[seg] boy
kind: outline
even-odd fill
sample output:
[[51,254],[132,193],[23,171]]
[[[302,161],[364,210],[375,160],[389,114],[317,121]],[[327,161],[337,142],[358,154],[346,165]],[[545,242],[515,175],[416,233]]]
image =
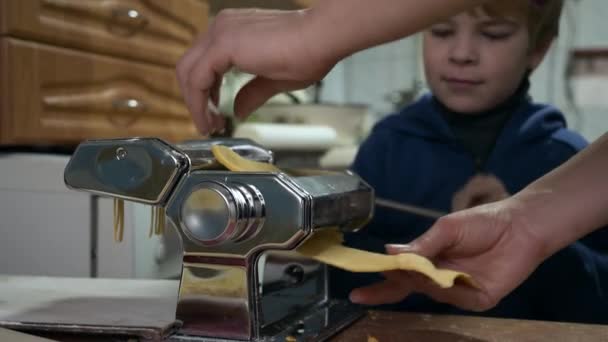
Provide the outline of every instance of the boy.
[[[412,105],[378,123],[371,134],[361,147],[352,169],[374,187],[378,197],[439,210],[459,209],[512,194],[564,162],[587,144],[583,138],[567,129],[563,115],[553,107],[532,103],[528,95],[528,76],[541,62],[557,33],[563,1],[543,1],[513,0],[493,2],[434,25],[425,33],[423,43],[425,72],[431,92]],[[485,315],[529,319],[575,321],[593,323],[608,322],[608,306],[602,290],[608,271],[608,262],[603,254],[590,247],[600,236],[589,236],[584,243],[577,242],[548,260],[521,286]],[[346,243],[352,247],[383,252],[385,243],[407,243],[420,235],[433,224],[432,220],[377,207],[375,217],[363,231],[345,236]],[[346,297],[352,288],[368,285],[382,279],[381,275],[352,274],[332,269],[331,287],[335,297]],[[464,313],[454,308],[420,296],[411,296],[407,300],[388,307],[394,309],[446,313]]]

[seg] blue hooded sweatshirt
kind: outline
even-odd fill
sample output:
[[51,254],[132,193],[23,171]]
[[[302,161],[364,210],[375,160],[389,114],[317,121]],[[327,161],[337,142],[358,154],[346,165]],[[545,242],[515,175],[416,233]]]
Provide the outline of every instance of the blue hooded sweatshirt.
[[[475,175],[481,173],[493,174],[503,182],[509,193],[513,194],[566,161],[586,145],[586,141],[576,133],[566,129],[565,117],[554,107],[533,103],[528,96],[523,96],[513,108],[485,162],[480,165],[454,135],[442,112],[444,108],[429,94],[401,111],[380,121],[360,148],[352,169],[375,189],[376,196],[398,202],[449,212],[453,195]],[[514,318],[599,323],[608,323],[608,301],[604,287],[608,279],[608,259],[601,250],[592,247],[607,243],[601,235],[607,233],[599,231],[586,238],[588,243],[577,242],[548,259],[518,288],[505,298],[492,310],[477,315]],[[416,238],[432,226],[434,220],[376,206],[375,217],[362,231],[345,235],[346,246],[383,253],[385,243],[406,243]],[[330,283],[333,297],[346,298],[351,289],[383,280],[379,274],[358,274],[332,269]],[[457,314],[472,314],[432,300],[421,295],[412,295],[401,303],[379,307],[384,309]]]

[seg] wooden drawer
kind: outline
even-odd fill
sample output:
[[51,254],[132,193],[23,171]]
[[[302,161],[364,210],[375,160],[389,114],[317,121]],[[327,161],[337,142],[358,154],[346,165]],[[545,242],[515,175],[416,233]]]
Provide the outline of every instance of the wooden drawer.
[[206,2],[201,0],[0,0],[0,33],[4,35],[78,49],[163,64],[173,67],[179,58],[191,44],[196,35],[207,27],[208,6]]
[[1,38],[0,43],[0,68],[5,71],[0,77],[0,109],[0,143],[5,144],[77,143],[85,139],[142,136],[155,136],[175,141],[196,137],[197,133],[190,116],[182,100],[174,69],[134,62],[9,38]]

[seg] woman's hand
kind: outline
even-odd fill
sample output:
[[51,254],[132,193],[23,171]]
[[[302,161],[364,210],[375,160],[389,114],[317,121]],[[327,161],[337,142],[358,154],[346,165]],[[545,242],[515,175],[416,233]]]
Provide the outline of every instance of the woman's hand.
[[273,96],[282,92],[305,88],[322,79],[339,60],[340,56],[332,55],[333,51],[324,51],[315,41],[316,32],[323,32],[323,27],[316,27],[314,10],[286,11],[247,9],[245,10],[225,10],[219,13],[209,28],[208,32],[200,37],[193,47],[187,51],[177,64],[178,79],[187,105],[199,130],[204,134],[223,129],[224,121],[220,116],[211,114],[207,104],[210,99],[216,104],[219,100],[219,91],[223,75],[232,68],[257,76],[240,90],[235,101],[235,114],[242,119]]
[[414,292],[424,293],[437,301],[451,304],[466,310],[485,311],[495,306],[500,300],[523,282],[547,256],[543,239],[535,234],[535,228],[523,214],[522,206],[513,197],[508,199],[451,214],[439,219],[433,227],[409,245],[387,245],[387,253],[394,254],[408,252],[422,255],[430,259],[438,267],[465,272],[472,276],[477,287],[459,283],[451,288],[442,289],[417,273],[399,271],[387,272],[385,281],[354,290],[351,294],[351,300],[356,303],[374,305],[399,302]]

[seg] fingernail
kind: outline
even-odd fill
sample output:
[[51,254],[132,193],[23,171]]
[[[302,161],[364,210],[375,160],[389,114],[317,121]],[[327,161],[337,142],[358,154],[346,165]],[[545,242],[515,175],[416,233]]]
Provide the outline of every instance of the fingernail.
[[411,252],[413,250],[413,246],[409,244],[387,244],[386,243],[385,248],[388,253],[395,254]]

